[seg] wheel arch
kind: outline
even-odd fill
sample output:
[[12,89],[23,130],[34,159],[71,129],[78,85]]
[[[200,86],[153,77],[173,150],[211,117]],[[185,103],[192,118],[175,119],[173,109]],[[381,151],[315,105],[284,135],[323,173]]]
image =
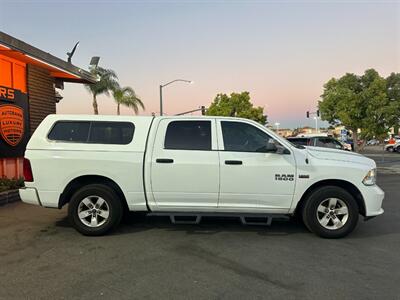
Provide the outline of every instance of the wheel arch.
[[303,194],[301,198],[297,204],[294,213],[296,214],[301,212],[304,205],[309,196],[317,189],[324,186],[335,186],[340,187],[344,189],[352,195],[356,201],[359,208],[359,212],[362,216],[366,216],[366,209],[364,199],[359,189],[355,185],[350,182],[345,180],[335,179],[326,179],[317,182],[310,186]]
[[122,190],[118,184],[113,180],[105,176],[97,175],[84,175],[77,177],[70,181],[66,186],[63,191],[60,195],[58,203],[58,209],[62,208],[65,204],[69,203],[70,199],[74,193],[76,191],[82,187],[86,185],[93,184],[102,184],[109,187],[114,190],[121,201],[123,205],[124,209],[128,209],[126,198]]

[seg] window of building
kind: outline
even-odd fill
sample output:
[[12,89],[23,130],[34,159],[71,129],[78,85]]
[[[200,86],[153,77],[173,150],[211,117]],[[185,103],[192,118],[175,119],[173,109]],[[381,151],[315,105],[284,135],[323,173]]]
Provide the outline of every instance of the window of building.
[[192,150],[211,150],[211,121],[173,121],[168,124],[166,134],[164,147],[167,149]]

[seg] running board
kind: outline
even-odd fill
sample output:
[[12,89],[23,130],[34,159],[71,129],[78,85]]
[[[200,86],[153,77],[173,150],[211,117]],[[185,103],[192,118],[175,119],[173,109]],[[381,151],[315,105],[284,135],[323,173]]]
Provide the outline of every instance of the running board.
[[182,215],[171,215],[169,216],[172,224],[199,224],[201,220],[201,216],[199,215],[191,216],[193,215],[186,215],[188,216]]
[[196,213],[174,212],[153,212],[146,215],[151,216],[168,216],[173,224],[187,224],[195,225],[200,223],[203,217],[235,217],[239,218],[242,224],[245,225],[270,226],[273,219],[280,219],[289,220],[289,216],[282,214],[260,214],[226,213],[211,213],[207,212],[203,213]]
[[259,225],[270,226],[272,222],[273,217],[271,216],[259,216],[255,217],[251,216],[240,216],[240,219],[243,225]]

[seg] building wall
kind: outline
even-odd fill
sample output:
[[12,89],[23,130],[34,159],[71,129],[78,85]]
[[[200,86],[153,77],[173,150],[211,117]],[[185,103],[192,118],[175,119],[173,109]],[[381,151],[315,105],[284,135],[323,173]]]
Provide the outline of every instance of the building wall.
[[[56,113],[54,78],[51,77],[49,71],[32,65],[26,65],[16,60],[0,55],[0,85],[21,90],[28,93],[29,109],[29,135],[31,135],[43,119],[49,114]],[[2,156],[0,152],[0,177],[17,178],[23,176],[22,157],[17,157],[11,158]]]
[[[20,90],[25,93],[27,89],[26,82],[26,64],[17,60],[8,57],[0,54],[0,86],[3,86]],[[0,157],[0,177],[6,177],[13,178],[22,176],[22,158],[17,157],[11,158]]]
[[27,72],[28,93],[29,101],[30,125],[30,129],[31,135],[40,123],[47,115],[56,113],[55,91],[54,84],[54,78],[50,77],[50,72],[46,70],[32,65],[27,65]]

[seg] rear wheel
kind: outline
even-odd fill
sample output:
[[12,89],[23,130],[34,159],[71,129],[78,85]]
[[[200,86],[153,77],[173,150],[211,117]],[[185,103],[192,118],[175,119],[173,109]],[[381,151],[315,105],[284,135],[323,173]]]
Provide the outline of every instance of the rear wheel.
[[303,216],[303,220],[308,229],[318,235],[325,238],[340,238],[345,236],[352,232],[357,224],[359,215],[358,206],[352,195],[342,188],[334,186],[325,186],[327,187],[322,187],[313,192],[305,203],[302,214]]
[[85,235],[93,235],[91,236],[103,235],[116,227],[120,223],[123,211],[122,205],[114,190],[104,185],[96,184],[92,184],[83,187],[76,192],[72,197],[68,207],[69,220],[76,230]]
[[389,147],[387,147],[386,151],[391,152],[395,151],[393,150],[395,149],[391,146]]

